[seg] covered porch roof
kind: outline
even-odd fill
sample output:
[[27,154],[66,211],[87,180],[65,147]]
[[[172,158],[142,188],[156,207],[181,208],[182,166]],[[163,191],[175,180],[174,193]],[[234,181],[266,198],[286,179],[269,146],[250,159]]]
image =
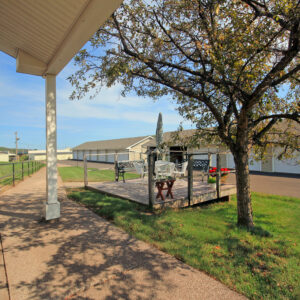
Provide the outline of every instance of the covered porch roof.
[[25,73],[42,76],[46,74],[57,75],[64,67],[114,11],[121,4],[122,0],[53,0],[49,1],[43,0],[28,0],[24,1],[16,0],[0,0],[0,50],[15,58],[16,58],[16,68],[17,72]]

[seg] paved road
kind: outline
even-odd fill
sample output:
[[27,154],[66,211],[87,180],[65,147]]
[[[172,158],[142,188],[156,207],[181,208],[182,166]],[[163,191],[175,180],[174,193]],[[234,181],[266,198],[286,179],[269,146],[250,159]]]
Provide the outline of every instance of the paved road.
[[[11,299],[21,300],[26,299],[80,299],[184,299],[246,299],[219,282],[203,273],[194,269],[149,245],[130,236],[112,224],[66,198],[60,181],[59,197],[62,203],[62,216],[59,222],[43,223],[38,222],[41,215],[42,202],[45,198],[45,167],[31,177],[1,195],[0,202],[0,228],[2,235],[5,259],[8,277]],[[0,296],[5,287],[0,286]]]
[[[250,185],[251,191],[256,192],[285,196],[300,198],[300,178],[292,178],[280,176],[271,176],[255,174],[250,174]],[[227,183],[235,183],[235,175],[230,173]]]

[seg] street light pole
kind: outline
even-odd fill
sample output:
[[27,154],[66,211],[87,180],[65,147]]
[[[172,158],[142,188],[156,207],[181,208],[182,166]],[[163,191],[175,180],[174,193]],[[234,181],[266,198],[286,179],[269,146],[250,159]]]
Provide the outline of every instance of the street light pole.
[[18,162],[18,140],[19,142],[20,138],[18,138],[18,133],[16,130],[15,134],[15,138],[16,150],[16,159]]

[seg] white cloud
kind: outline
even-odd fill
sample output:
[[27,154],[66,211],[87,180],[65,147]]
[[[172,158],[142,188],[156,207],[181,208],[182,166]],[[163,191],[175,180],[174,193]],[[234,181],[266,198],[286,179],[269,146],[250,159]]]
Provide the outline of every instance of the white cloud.
[[[84,99],[78,100],[74,100],[72,103],[80,101],[81,102],[94,103],[103,104],[110,107],[118,107],[122,105],[129,107],[143,107],[148,106],[153,104],[153,101],[147,97],[146,99],[141,97],[133,96],[121,97],[121,85],[116,85],[110,88],[102,88],[99,94],[97,94],[94,98],[90,99],[90,95],[93,94],[87,95]],[[73,90],[70,85],[65,85],[67,86],[57,91],[57,97],[59,101],[70,101],[69,98]]]
[[20,84],[16,81],[6,80],[5,76],[1,76],[0,79],[0,87],[1,91],[0,98],[6,98],[4,99],[13,98],[17,98],[21,99],[25,101],[27,100],[39,102],[45,102],[44,91],[44,86],[39,84],[33,85],[28,85]]
[[[112,107],[110,108],[102,106],[98,103],[88,103],[85,101],[79,101],[77,102],[71,101],[69,102],[64,102],[59,104],[58,109],[58,115],[64,117],[68,117],[82,119],[88,119],[92,118],[97,119],[124,120],[155,124],[157,121],[158,111],[134,110],[124,110],[124,107],[118,107],[120,108]],[[163,114],[164,123],[170,125],[175,125],[179,124],[183,119],[175,113],[168,113]]]
[[131,95],[123,98],[120,93],[122,86],[116,85],[111,88],[103,88],[99,94],[95,98],[91,99],[87,97],[84,99],[70,101],[69,96],[72,91],[72,86],[66,86],[66,88],[58,90],[57,94],[58,102],[58,115],[64,117],[68,117],[76,119],[98,119],[121,120],[134,121],[138,122],[156,124],[159,111],[163,113],[164,124],[169,125],[179,125],[183,120],[176,110],[174,104],[171,104],[167,101],[159,101],[154,102],[151,98],[144,98]]

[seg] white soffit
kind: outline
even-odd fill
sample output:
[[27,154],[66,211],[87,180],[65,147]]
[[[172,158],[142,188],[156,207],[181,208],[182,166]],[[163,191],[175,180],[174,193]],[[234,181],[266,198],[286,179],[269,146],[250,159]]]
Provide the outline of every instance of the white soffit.
[[35,75],[58,74],[72,58],[84,45],[97,30],[121,4],[123,0],[23,0],[0,0],[0,50],[17,59],[17,71]]

